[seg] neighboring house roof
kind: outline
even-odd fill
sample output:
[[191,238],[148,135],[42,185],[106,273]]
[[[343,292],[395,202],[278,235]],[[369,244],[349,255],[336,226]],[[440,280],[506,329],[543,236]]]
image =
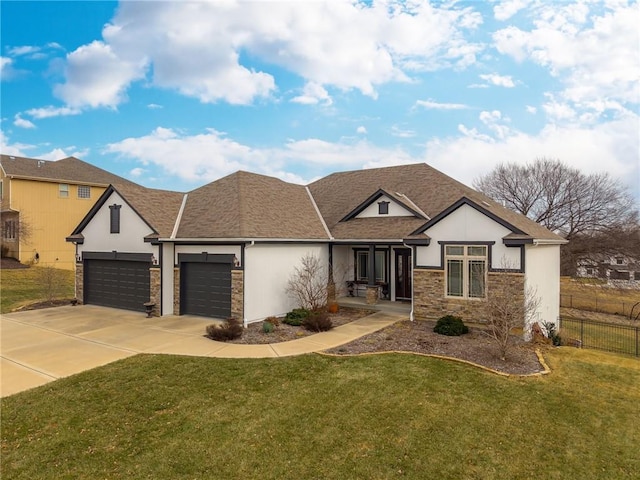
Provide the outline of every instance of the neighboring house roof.
[[327,240],[329,236],[317,211],[306,187],[285,182],[276,178],[240,171],[192,191],[188,195],[176,238],[250,238],[273,239],[318,239]]
[[69,157],[56,161],[50,161],[7,155],[0,155],[0,166],[8,177],[37,180],[45,180],[66,183],[77,183],[108,186],[110,184],[135,184],[125,179],[74,157]]
[[[350,213],[358,209],[364,201],[377,191],[393,192],[396,199],[405,198],[410,200],[407,206],[412,204],[429,217],[433,218],[465,197],[503,221],[513,226],[515,230],[532,238],[554,241],[563,241],[561,237],[524,216],[503,207],[488,197],[455,180],[424,163],[336,173],[312,183],[309,187],[330,230],[336,239],[376,238],[385,239],[400,239],[408,237],[426,223],[421,217],[359,218],[348,219]],[[377,234],[382,236],[371,237]]]

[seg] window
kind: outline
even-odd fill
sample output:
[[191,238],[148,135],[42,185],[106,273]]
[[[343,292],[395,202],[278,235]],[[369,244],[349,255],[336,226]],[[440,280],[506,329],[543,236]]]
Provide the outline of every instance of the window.
[[67,184],[59,184],[59,197],[62,198],[68,198],[69,196],[69,185]]
[[484,298],[486,294],[487,246],[463,245],[445,245],[445,252],[446,284],[446,296],[452,297],[469,298]]
[[624,263],[624,259],[621,257],[617,257],[616,260],[616,264],[619,265],[623,265]]
[[[369,277],[368,273],[369,261],[369,251],[357,251],[356,258],[356,281],[368,281]],[[375,282],[385,282],[386,274],[386,253],[383,251],[375,251]]]
[[110,233],[115,234],[120,233],[120,213],[121,205],[113,205],[109,206],[110,212]]
[[388,202],[383,201],[378,203],[379,211],[379,215],[387,215],[389,212],[389,202]]
[[15,240],[17,233],[17,225],[15,220],[5,220],[3,227],[3,238],[6,240]]
[[78,189],[77,195],[79,199],[89,199],[90,197],[90,186],[86,185],[80,185],[76,188]]

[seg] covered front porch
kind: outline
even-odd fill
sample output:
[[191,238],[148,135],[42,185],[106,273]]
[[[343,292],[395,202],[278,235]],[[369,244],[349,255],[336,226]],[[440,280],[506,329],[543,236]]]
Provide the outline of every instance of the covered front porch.
[[412,297],[412,272],[413,260],[412,249],[401,243],[378,242],[374,243],[354,243],[334,244],[330,246],[330,261],[332,276],[332,280],[336,287],[335,297],[343,301],[372,305],[380,303],[394,303],[398,302],[410,305]]

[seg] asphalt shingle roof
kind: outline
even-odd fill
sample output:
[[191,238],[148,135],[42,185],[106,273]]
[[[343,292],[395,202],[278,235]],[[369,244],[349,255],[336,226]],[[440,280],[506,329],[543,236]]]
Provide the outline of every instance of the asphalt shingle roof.
[[2,154],[0,158],[0,165],[7,176],[40,180],[45,180],[66,183],[78,183],[94,185],[127,184],[136,185],[132,182],[74,157],[69,157],[56,161],[49,161],[23,157],[19,157]]
[[306,187],[285,182],[276,178],[240,171],[195,190],[189,193],[178,232],[178,238],[251,238],[274,239],[318,239],[327,240],[329,237],[315,208]]

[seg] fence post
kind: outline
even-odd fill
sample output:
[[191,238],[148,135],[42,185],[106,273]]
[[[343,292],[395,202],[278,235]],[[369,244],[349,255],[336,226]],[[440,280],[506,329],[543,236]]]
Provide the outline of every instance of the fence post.
[[581,325],[580,332],[580,338],[581,346],[584,347],[584,319],[580,319],[580,327]]

